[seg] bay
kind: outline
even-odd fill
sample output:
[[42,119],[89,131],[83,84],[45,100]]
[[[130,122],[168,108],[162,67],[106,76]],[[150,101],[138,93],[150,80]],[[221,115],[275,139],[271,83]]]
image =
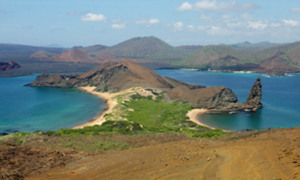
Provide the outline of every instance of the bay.
[[240,102],[245,102],[249,92],[257,77],[261,76],[263,89],[263,95],[262,102],[265,108],[257,110],[257,112],[245,112],[229,114],[227,113],[207,113],[199,117],[199,121],[211,126],[218,128],[230,130],[240,130],[251,129],[255,130],[259,129],[278,128],[288,128],[300,126],[300,74],[290,74],[286,76],[271,76],[255,73],[235,73],[213,72],[182,70],[168,70],[164,69],[155,71],[160,75],[169,77],[186,82],[208,86],[224,86],[233,90],[236,94]]
[[[250,112],[235,113],[231,114],[225,113],[209,113],[199,116],[199,121],[214,127],[230,130],[261,129],[300,126],[300,74],[292,74],[288,76],[270,76],[254,73],[233,73],[209,72],[182,70],[167,70],[155,70],[158,74],[186,82],[208,86],[224,86],[233,90],[237,95],[240,102],[245,102],[251,88],[257,77],[261,76],[263,87],[263,101],[264,108],[258,110],[254,113]],[[103,110],[105,105],[104,101],[95,96],[76,89],[40,88],[25,87],[24,85],[34,80],[36,75],[11,78],[0,78],[0,133],[25,132],[32,132],[38,130],[46,131],[49,130],[57,130],[61,128],[70,128],[84,123],[92,119],[99,114]]]
[[70,128],[87,122],[95,117],[102,112],[105,106],[105,102],[97,97],[77,89],[46,88],[26,87],[24,85],[31,82],[35,79],[36,75],[32,75],[30,76],[25,76],[13,78],[0,78],[0,133],[27,132],[31,132],[39,130],[43,131],[56,130],[63,128]]

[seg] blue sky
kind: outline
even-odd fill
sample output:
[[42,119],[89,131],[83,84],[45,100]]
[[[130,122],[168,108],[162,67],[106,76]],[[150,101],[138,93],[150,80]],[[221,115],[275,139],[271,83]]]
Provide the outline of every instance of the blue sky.
[[110,46],[133,37],[142,36],[155,36],[174,46],[181,45],[197,45],[218,44],[223,43],[228,44],[246,41],[255,42],[268,41],[280,43],[285,42],[292,42],[300,40],[300,0],[190,0],[114,0],[0,0],[0,43],[11,43],[35,45],[42,45],[59,44],[65,47],[69,47],[79,45],[88,45],[101,44]]

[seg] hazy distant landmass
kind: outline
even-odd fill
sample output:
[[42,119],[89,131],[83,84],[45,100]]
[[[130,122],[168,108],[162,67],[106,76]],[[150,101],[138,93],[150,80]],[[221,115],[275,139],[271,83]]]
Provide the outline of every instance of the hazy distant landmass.
[[[105,62],[119,62],[125,59],[131,59],[152,69],[171,68],[195,68],[201,70],[241,71],[249,71],[265,73],[289,73],[300,72],[300,42],[285,44],[278,44],[267,42],[256,43],[244,42],[231,45],[211,45],[207,46],[193,45],[189,45],[174,47],[163,41],[155,37],[138,37],[127,40],[111,47],[99,44],[85,47],[79,46],[71,48],[63,48],[41,47],[10,44],[0,44],[0,62],[15,61],[23,67],[13,73],[9,72],[4,73],[0,73],[0,77],[4,77],[15,76],[43,72],[56,72],[87,71]],[[64,63],[68,63],[67,67]]]
[[11,71],[15,69],[17,69],[21,67],[18,63],[14,62],[0,62],[0,71]]

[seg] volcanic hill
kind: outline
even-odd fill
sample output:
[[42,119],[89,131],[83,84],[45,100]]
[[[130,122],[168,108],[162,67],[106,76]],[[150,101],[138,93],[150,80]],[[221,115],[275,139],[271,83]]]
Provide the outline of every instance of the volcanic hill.
[[27,85],[37,87],[51,87],[68,88],[88,86],[96,86],[96,91],[107,92],[115,92],[127,89],[132,87],[155,88],[161,89],[167,92],[165,99],[187,101],[193,106],[199,108],[222,110],[238,110],[243,108],[242,104],[238,102],[236,95],[229,89],[224,87],[207,87],[189,84],[166,77],[162,77],[149,69],[138,64],[130,60],[125,60],[119,63],[105,63],[98,67],[86,73],[80,74],[43,74],[38,76],[35,81]]

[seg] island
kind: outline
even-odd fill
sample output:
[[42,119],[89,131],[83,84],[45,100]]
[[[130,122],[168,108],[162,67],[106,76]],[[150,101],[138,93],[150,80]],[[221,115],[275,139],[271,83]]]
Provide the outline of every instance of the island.
[[[167,77],[163,77],[149,69],[138,64],[131,60],[125,60],[118,63],[105,63],[94,69],[86,73],[78,74],[51,74],[45,73],[36,77],[35,81],[26,85],[33,87],[73,88],[78,88],[97,95],[105,99],[107,103],[108,111],[104,111],[94,122],[98,123],[87,123],[86,125],[102,124],[105,120],[104,116],[114,108],[117,102],[112,103],[112,99],[116,99],[117,95],[124,94],[130,95],[137,94],[143,94],[146,96],[152,96],[156,99],[158,95],[162,95],[163,99],[168,102],[179,101],[186,102],[192,106],[194,116],[189,116],[192,121],[197,123],[199,121],[196,118],[198,114],[208,111],[216,111],[221,112],[228,111],[241,111],[245,110],[250,111],[254,111],[258,108],[262,108],[261,98],[262,96],[262,87],[260,78],[257,79],[250,91],[247,101],[244,104],[239,102],[236,95],[231,89],[224,87],[207,87],[193,84],[189,84]],[[151,92],[145,94],[146,91]]]

